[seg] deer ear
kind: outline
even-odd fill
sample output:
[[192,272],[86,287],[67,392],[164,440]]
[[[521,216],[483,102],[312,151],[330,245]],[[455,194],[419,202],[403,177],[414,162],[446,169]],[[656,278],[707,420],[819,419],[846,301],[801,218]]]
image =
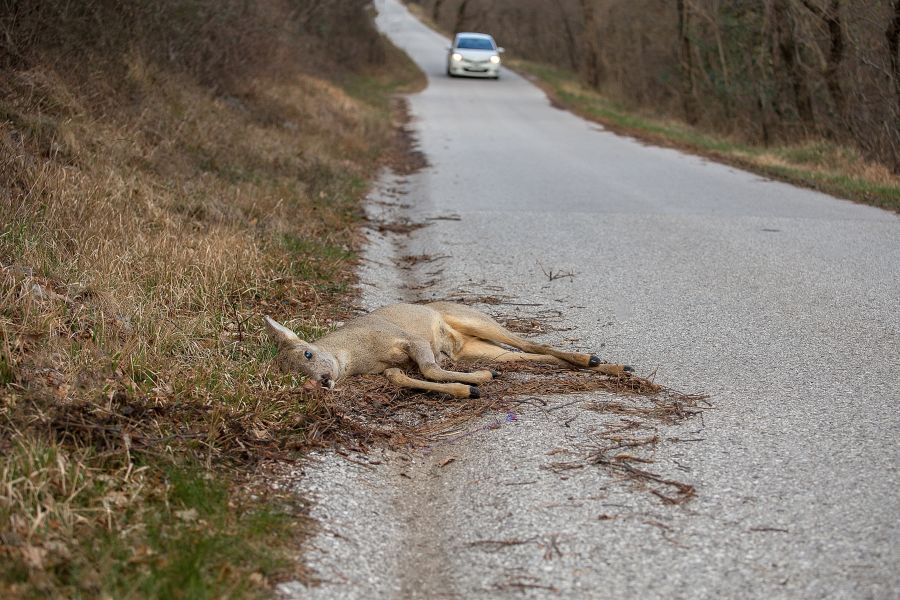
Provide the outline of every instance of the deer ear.
[[292,345],[302,343],[302,340],[292,331],[288,328],[267,316],[265,316],[264,319],[272,339],[276,342],[279,347]]

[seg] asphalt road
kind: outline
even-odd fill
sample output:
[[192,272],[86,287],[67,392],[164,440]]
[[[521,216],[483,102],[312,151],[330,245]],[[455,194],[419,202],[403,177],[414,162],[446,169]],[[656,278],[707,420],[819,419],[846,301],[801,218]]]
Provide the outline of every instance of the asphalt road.
[[[657,371],[657,381],[684,391],[709,393],[714,408],[682,425],[664,428],[654,458],[656,471],[695,484],[698,497],[682,507],[670,507],[594,468],[561,475],[544,468],[561,453],[574,453],[607,418],[575,404],[551,413],[528,409],[491,427],[477,423],[465,438],[367,468],[327,454],[310,463],[297,487],[319,499],[313,512],[324,524],[307,559],[326,581],[316,589],[288,583],[281,590],[297,597],[343,598],[520,597],[601,598],[900,598],[900,381],[900,219],[893,214],[773,181],[668,149],[647,146],[553,108],[539,90],[507,70],[500,81],[448,79],[444,74],[445,39],[415,21],[395,0],[378,0],[378,26],[417,61],[430,78],[427,90],[410,98],[416,134],[431,166],[408,178],[384,177],[374,199],[402,198],[404,215],[417,221],[447,215],[403,240],[373,234],[363,277],[364,301],[371,306],[418,297],[498,295],[532,307],[517,307],[525,314],[564,314],[559,323],[575,329],[547,334],[546,340],[598,349],[604,358]],[[397,253],[448,255],[439,265],[402,275],[390,265]],[[550,406],[560,406],[571,397],[549,397]],[[548,271],[573,275],[550,281]]]

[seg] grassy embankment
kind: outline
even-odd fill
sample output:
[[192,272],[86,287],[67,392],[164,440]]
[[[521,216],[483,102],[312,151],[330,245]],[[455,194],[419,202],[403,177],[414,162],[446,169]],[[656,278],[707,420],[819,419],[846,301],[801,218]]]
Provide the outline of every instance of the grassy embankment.
[[812,140],[797,144],[782,144],[762,147],[701,130],[678,120],[661,118],[630,109],[581,84],[573,73],[546,65],[515,59],[508,62],[512,68],[525,74],[543,89],[556,105],[602,124],[615,132],[636,137],[652,143],[676,147],[782,180],[860,202],[900,212],[900,177],[884,166],[867,160],[856,149],[822,140]]
[[268,312],[311,334],[347,309],[359,236],[360,201],[373,174],[395,144],[390,94],[420,83],[421,73],[373,30],[367,16],[347,23],[348,4],[311,17],[280,3],[154,0],[127,2],[13,4],[1,14],[0,79],[0,597],[233,597],[265,594],[272,581],[299,568],[291,559],[303,527],[302,510],[289,495],[255,492],[249,473],[258,459],[298,453],[323,435],[318,408],[290,378],[273,371],[259,316]]

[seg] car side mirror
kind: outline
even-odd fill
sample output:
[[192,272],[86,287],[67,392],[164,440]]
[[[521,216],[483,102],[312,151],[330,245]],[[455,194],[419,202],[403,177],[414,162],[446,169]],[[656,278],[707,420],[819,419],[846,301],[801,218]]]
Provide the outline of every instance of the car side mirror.
[[505,52],[505,48],[503,47],[498,47],[498,53],[502,53],[501,54]]

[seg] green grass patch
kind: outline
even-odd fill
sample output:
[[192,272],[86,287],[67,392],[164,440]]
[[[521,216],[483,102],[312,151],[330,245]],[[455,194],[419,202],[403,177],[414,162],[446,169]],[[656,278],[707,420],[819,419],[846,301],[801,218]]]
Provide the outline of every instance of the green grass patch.
[[[282,244],[291,257],[291,273],[297,278],[312,283],[315,290],[320,293],[334,296],[346,294],[350,288],[344,275],[357,259],[357,253],[344,245],[313,239],[300,237],[292,234],[285,234],[282,238]],[[351,215],[347,219],[355,219],[355,215]]]
[[[9,458],[19,478],[9,488],[17,499],[46,487],[45,495],[60,485],[71,492],[64,505],[48,507],[49,516],[27,539],[7,540],[25,549],[24,554],[14,553],[0,563],[0,588],[19,597],[40,598],[48,596],[134,598],[182,598],[187,599],[265,597],[260,584],[291,569],[290,556],[283,549],[298,532],[297,507],[290,504],[235,505],[230,489],[232,484],[227,475],[214,473],[200,465],[157,462],[131,466],[136,484],[152,486],[153,492],[137,504],[129,502],[129,494],[137,489],[109,476],[104,478],[92,477],[83,467],[94,458],[88,453],[75,456],[58,447],[31,440],[19,445]],[[12,506],[0,508],[0,517],[13,517]],[[54,522],[69,522],[70,531],[60,531]],[[106,468],[123,467],[110,463]]]
[[282,238],[283,244],[288,251],[299,258],[310,257],[314,257],[318,259],[340,261],[356,259],[356,253],[352,250],[344,246],[329,243],[314,239],[304,238],[291,234],[285,234]]
[[230,496],[225,480],[210,476],[206,469],[181,467],[168,470],[169,502],[156,506],[155,514],[144,520],[150,523],[147,539],[151,555],[156,557],[139,576],[137,581],[119,580],[120,593],[139,588],[143,597],[168,598],[197,598],[246,597],[256,586],[242,575],[249,570],[263,577],[271,576],[288,565],[288,559],[276,550],[293,529],[290,523],[291,515],[270,506],[260,506],[241,513],[229,506]]

